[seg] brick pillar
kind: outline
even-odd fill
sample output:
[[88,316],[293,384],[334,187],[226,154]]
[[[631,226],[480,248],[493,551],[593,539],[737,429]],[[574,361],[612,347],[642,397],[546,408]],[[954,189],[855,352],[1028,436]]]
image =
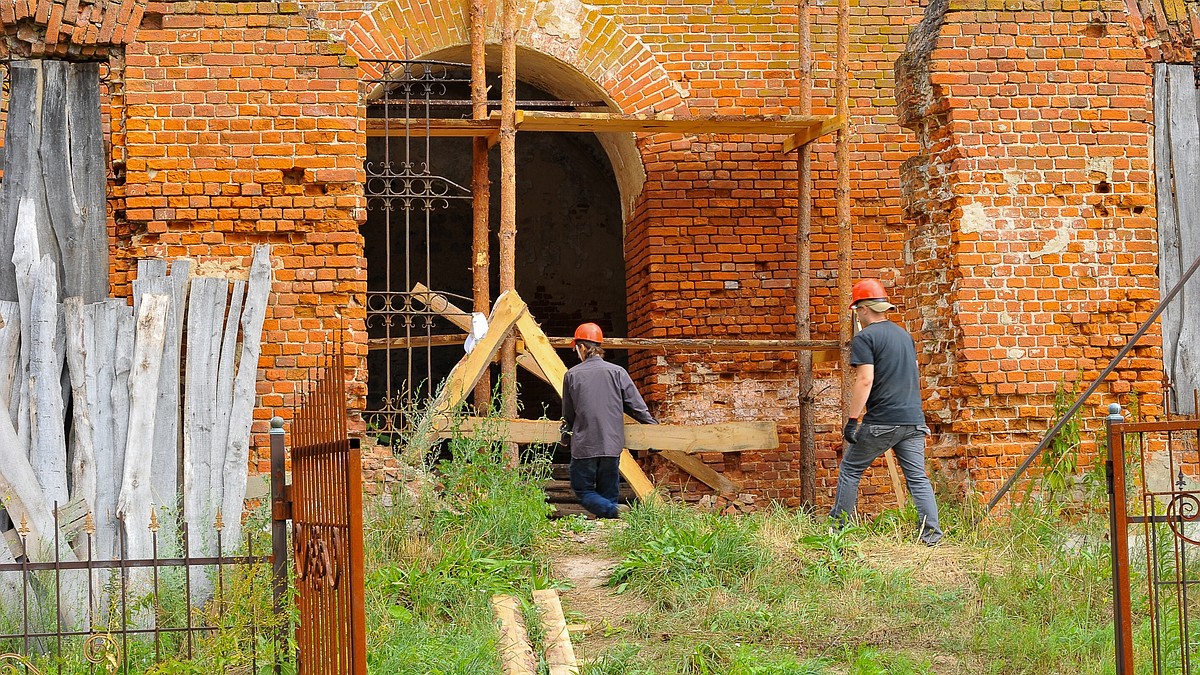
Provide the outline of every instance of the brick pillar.
[[[897,98],[901,122],[916,133],[921,151],[905,164],[902,180],[906,212],[912,220],[905,275],[919,290],[918,306],[907,312],[921,326],[921,363],[929,414],[942,441],[930,452],[962,487],[988,498],[1041,438],[1052,421],[1056,388],[1081,389],[1105,366],[1154,307],[1158,294],[1150,148],[1152,99],[1150,66],[1128,24],[1124,3],[1110,0],[1009,0],[996,12],[986,0],[932,0],[897,67]],[[1160,404],[1161,357],[1157,337],[1151,335],[1081,412],[1086,429],[1098,430],[1102,405],[1138,393],[1143,412],[1153,414]],[[1095,435],[1084,431],[1084,461]]]

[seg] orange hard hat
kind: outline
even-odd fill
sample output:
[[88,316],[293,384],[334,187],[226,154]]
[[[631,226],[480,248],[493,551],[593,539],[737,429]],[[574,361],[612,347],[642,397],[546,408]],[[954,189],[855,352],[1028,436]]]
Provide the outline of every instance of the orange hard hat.
[[603,335],[601,329],[597,324],[588,322],[579,325],[574,334],[573,347],[581,340],[601,344],[603,343]]
[[863,279],[854,284],[852,291],[852,297],[851,308],[861,301],[874,299],[879,300],[887,300],[888,296],[881,283],[876,279]]

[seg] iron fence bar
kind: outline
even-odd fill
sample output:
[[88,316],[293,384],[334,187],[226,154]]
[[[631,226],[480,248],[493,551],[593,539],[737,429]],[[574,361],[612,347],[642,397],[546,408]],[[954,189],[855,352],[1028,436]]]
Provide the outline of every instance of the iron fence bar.
[[288,558],[287,520],[290,515],[285,507],[286,459],[284,420],[276,415],[270,422],[270,491],[272,503],[272,542],[273,604],[275,615],[280,622],[275,632],[276,652],[274,671],[276,675],[280,675],[282,671],[281,655],[283,654],[287,634],[290,630],[290,615],[285,613],[285,600],[287,588]]
[[1133,675],[1132,648],[1132,627],[1130,599],[1128,553],[1128,523],[1126,519],[1126,494],[1123,439],[1120,435],[1113,436],[1112,426],[1123,421],[1119,403],[1110,404],[1106,424],[1108,428],[1108,455],[1105,466],[1109,503],[1110,545],[1112,566],[1116,675]]

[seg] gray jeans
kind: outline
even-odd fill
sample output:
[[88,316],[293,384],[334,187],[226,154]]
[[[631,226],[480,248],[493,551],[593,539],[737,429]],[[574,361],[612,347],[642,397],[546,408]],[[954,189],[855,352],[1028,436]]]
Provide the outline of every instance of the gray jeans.
[[926,426],[866,424],[859,428],[857,443],[848,446],[840,466],[835,501],[829,517],[842,521],[847,515],[855,512],[861,478],[866,469],[888,449],[893,449],[921,522],[921,540],[928,544],[936,543],[943,536],[938,521],[938,513],[931,484],[926,472],[924,452],[926,435],[929,431]]

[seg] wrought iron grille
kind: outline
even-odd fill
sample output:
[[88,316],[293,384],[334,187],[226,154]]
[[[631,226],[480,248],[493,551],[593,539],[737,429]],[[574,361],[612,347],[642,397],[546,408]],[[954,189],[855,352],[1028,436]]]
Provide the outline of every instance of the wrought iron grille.
[[434,287],[432,272],[441,264],[431,244],[438,235],[433,218],[454,201],[472,199],[470,189],[436,173],[436,160],[428,119],[446,115],[449,109],[441,103],[461,99],[461,90],[470,84],[470,65],[449,62],[409,61],[366,61],[366,68],[375,74],[364,80],[369,130],[365,193],[368,207],[368,275],[367,324],[370,343],[367,422],[378,439],[395,442],[406,427],[406,413],[431,395],[434,385],[434,351],[437,346],[462,343],[461,331],[421,302],[421,287],[434,290],[462,307],[471,307],[471,298]]

